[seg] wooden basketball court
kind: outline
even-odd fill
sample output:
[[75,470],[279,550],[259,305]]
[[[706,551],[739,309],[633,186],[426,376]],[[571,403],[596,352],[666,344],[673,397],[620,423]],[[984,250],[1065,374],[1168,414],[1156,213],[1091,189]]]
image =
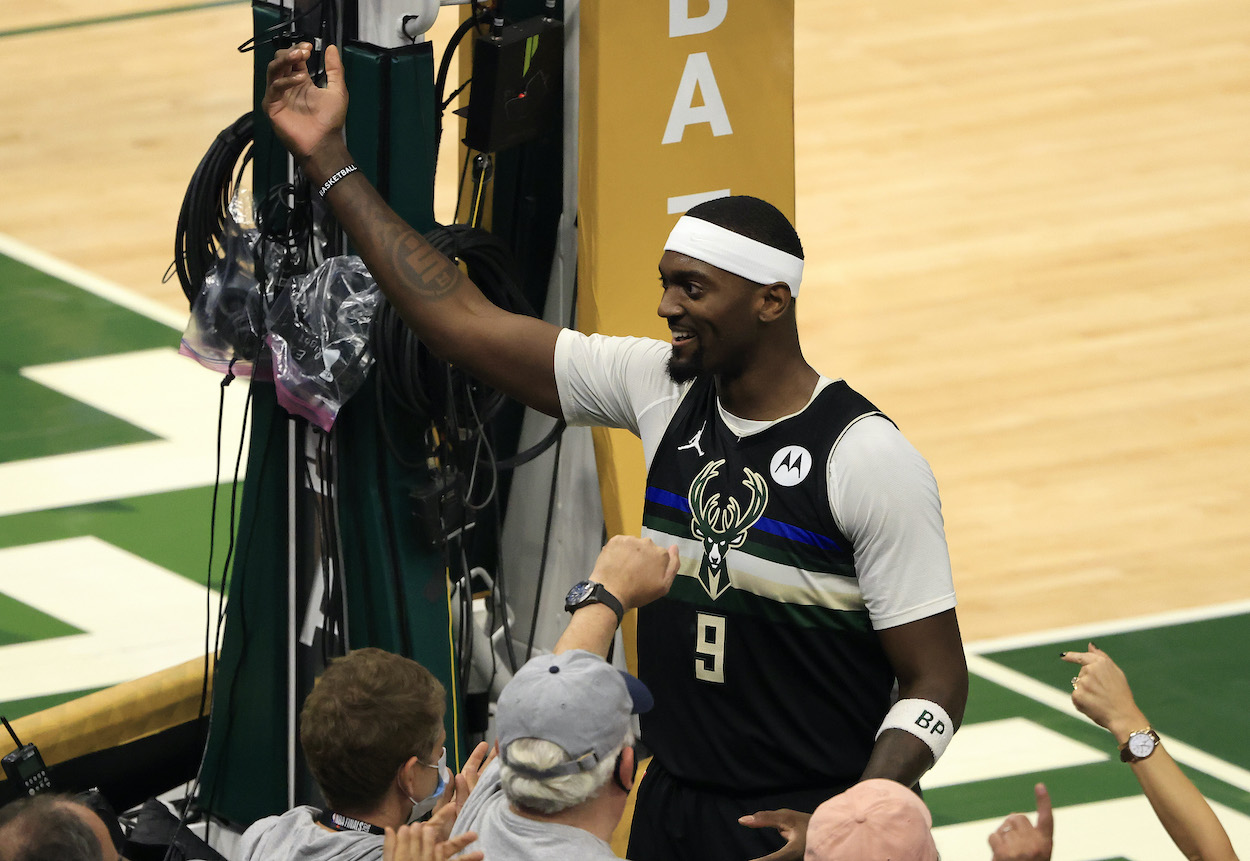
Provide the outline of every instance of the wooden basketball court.
[[[942,493],[964,632],[968,640],[1250,598],[1250,8],[1238,0],[1053,0],[1047,2],[841,3],[798,0],[796,38],[798,224],[809,262],[800,316],[808,358],[828,374],[845,377],[889,413],[934,466]],[[247,3],[168,5],[142,0],[100,6],[76,0],[35,4],[0,0],[2,233],[182,313],[187,308],[176,283],[160,283],[173,254],[174,223],[187,180],[215,135],[250,107],[251,58],[234,50],[251,35]],[[440,51],[449,28],[440,23],[433,38]]]

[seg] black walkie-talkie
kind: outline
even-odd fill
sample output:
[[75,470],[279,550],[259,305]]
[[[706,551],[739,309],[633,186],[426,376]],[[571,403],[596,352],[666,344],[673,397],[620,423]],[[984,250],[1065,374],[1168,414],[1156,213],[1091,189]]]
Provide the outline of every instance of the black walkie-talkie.
[[4,756],[1,762],[8,779],[21,785],[25,790],[26,794],[31,796],[53,789],[42,758],[34,743],[22,744],[6,718],[0,716],[0,719],[17,746],[16,750]]

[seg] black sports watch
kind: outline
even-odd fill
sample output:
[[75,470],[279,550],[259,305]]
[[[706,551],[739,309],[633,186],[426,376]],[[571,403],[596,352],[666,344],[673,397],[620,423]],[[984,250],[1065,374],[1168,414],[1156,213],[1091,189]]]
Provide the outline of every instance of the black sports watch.
[[589,580],[582,580],[574,585],[567,594],[565,600],[565,610],[571,613],[589,604],[600,603],[612,609],[616,615],[619,625],[624,615],[624,609],[620,601],[607,590],[602,584]]

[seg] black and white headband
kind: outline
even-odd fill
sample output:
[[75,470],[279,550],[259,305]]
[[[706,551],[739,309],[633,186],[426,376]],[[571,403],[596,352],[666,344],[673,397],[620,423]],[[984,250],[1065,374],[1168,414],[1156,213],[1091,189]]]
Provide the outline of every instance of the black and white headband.
[[800,258],[722,227],[692,216],[681,216],[665,242],[664,249],[687,255],[754,282],[762,284],[784,283],[788,285],[792,296],[797,297],[805,262]]

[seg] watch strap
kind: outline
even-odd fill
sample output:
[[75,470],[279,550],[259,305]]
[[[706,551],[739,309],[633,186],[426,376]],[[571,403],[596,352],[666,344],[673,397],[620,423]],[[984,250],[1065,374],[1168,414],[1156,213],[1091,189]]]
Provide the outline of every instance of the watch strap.
[[600,603],[606,606],[616,614],[618,626],[624,618],[624,608],[620,601],[601,584],[594,581],[589,581],[592,587],[589,595],[578,603],[566,605],[566,611],[571,612],[593,603]]
[[[1120,745],[1120,758],[1122,762],[1128,763],[1132,763],[1140,761],[1150,756],[1161,743],[1158,733],[1148,726],[1143,729],[1132,732],[1123,744]],[[1153,741],[1153,745],[1149,753],[1144,756],[1139,756],[1131,752],[1129,745],[1134,735],[1148,735]]]

